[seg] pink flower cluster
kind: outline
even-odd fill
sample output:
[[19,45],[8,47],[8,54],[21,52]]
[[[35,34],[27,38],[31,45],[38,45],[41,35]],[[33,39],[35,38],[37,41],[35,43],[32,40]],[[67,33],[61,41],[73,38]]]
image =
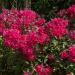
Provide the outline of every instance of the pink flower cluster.
[[33,22],[33,21],[36,17],[36,13],[34,11],[30,10],[27,9],[18,11],[16,8],[12,8],[10,11],[6,9],[3,9],[3,11],[0,16],[3,20],[4,21],[10,24],[14,23],[19,25],[22,24],[26,25],[26,26]]
[[37,15],[37,13],[33,12],[35,11],[29,10],[27,9],[18,11],[18,10],[14,8],[13,7],[10,11],[6,9],[3,9],[3,11],[0,15],[1,20],[0,23],[1,21],[0,28],[0,34],[3,35],[4,39],[4,41],[3,41],[5,45],[18,50],[24,55],[27,60],[33,61],[35,59],[35,55],[34,52],[35,52],[33,47],[37,45],[35,44],[43,44],[47,42],[48,42],[49,38],[50,37],[46,34],[44,25],[45,21],[46,20]]
[[40,31],[32,31],[26,34],[21,34],[19,30],[15,29],[7,29],[5,30],[4,30],[3,34],[4,40],[4,44],[15,49],[19,49],[19,51],[21,51],[25,56],[26,57],[28,58],[26,59],[33,60],[34,60],[34,51],[33,46],[34,46],[39,43],[42,44],[45,42],[46,42],[46,40],[48,37],[48,35]]
[[75,44],[73,44],[73,45],[69,47],[69,56],[68,60],[72,62],[75,62]]
[[69,35],[71,39],[75,39],[75,30],[70,30]]
[[[45,66],[42,64],[37,64],[39,65],[35,65],[34,70],[38,75],[47,75],[52,74],[53,70],[53,68],[52,68],[46,64],[46,66]],[[30,72],[24,71],[24,75],[32,75],[32,73]]]
[[75,44],[74,44],[68,48],[68,51],[65,50],[60,53],[61,58],[63,59],[67,59],[68,61],[75,62]]
[[74,14],[75,16],[75,5],[70,6],[66,11],[67,13],[68,18],[69,17],[75,17]]
[[65,20],[61,18],[56,18],[52,19],[49,23],[48,21],[47,26],[49,30],[50,31],[52,36],[56,36],[58,38],[62,38],[66,33],[67,35],[67,31],[66,27],[68,24],[68,20]]
[[75,3],[73,6],[72,4],[69,8],[60,10],[57,14],[62,17],[64,17],[66,15],[67,18],[75,18]]
[[20,37],[20,33],[19,30],[15,29],[5,29],[3,33],[4,40],[4,44],[12,48],[16,48],[18,45],[17,46],[17,41],[18,41]]
[[[53,68],[48,65],[51,65],[47,63],[52,63],[54,60],[54,63],[57,59],[56,58],[57,53],[56,52],[60,50],[57,50],[59,46],[60,47],[61,47],[59,43],[60,41],[62,44],[62,39],[65,35],[70,36],[68,39],[67,37],[68,41],[72,39],[69,38],[75,39],[75,30],[70,30],[69,32],[67,26],[69,26],[69,21],[67,19],[59,18],[55,18],[50,21],[46,23],[46,20],[45,19],[40,17],[37,13],[31,10],[26,9],[22,10],[18,10],[14,8],[10,9],[12,10],[3,9],[3,11],[0,15],[0,36],[4,37],[3,38],[3,44],[8,47],[15,49],[13,50],[18,50],[24,57],[28,62],[30,62],[34,63],[33,66],[34,67],[33,70],[39,75],[48,75],[52,73],[53,72]],[[60,53],[60,52],[59,51],[58,55],[60,54],[60,57],[59,58],[63,59],[61,60],[66,59],[67,61],[74,62],[75,62],[75,46],[74,44],[67,49],[69,50],[65,50]],[[43,56],[44,54],[48,57],[44,59],[46,59],[46,63],[44,63],[40,60],[38,61],[39,63],[37,63],[38,65],[35,64],[36,59],[41,58],[42,60],[41,52]],[[74,12],[75,7],[74,5],[72,6],[65,11],[67,11],[66,13],[70,15],[75,13]],[[24,75],[31,75],[33,74],[28,71],[30,70],[28,70],[24,72]],[[54,38],[54,40],[50,37],[56,37],[57,39],[56,39]],[[63,14],[62,12],[61,16],[63,15],[65,10],[63,10]],[[42,52],[39,51],[40,48]],[[61,41],[59,40],[57,40],[60,39],[61,39]],[[67,40],[66,43],[68,43]],[[39,64],[40,62],[42,64]],[[56,45],[53,44],[55,43]],[[63,40],[65,40],[64,38]],[[45,47],[46,46],[48,47]],[[53,48],[50,48],[51,47]],[[55,70],[55,67],[54,68]]]
[[62,59],[67,59],[68,55],[67,51],[65,50],[61,52],[60,55]]
[[32,75],[32,73],[28,72],[27,73],[25,70],[24,75]]
[[48,75],[52,73],[53,69],[49,66],[47,66],[49,65],[45,66],[42,64],[38,65],[35,66],[35,70],[38,74],[39,75]]
[[[37,64],[39,65],[35,65],[34,70],[38,75],[48,75],[52,73],[53,72],[53,68],[52,68],[49,66],[48,65],[44,66],[43,64]],[[32,73],[26,71],[25,70],[24,75],[32,75]]]

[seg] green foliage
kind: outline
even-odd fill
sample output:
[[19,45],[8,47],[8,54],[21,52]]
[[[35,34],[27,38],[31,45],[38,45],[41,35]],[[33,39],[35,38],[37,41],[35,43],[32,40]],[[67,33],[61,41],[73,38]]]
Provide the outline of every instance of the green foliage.
[[3,39],[1,35],[0,37],[0,75],[14,75],[12,74],[17,75],[21,75],[22,74],[25,67],[24,64],[25,66],[25,60],[24,59],[19,52],[15,52],[14,50],[3,45],[2,40],[3,42]]
[[40,14],[41,14],[43,18],[44,17],[48,20],[49,20],[54,17],[57,17],[56,13],[61,9],[67,8],[68,7],[75,2],[72,2],[72,0],[36,0],[32,2],[32,9],[36,11]]

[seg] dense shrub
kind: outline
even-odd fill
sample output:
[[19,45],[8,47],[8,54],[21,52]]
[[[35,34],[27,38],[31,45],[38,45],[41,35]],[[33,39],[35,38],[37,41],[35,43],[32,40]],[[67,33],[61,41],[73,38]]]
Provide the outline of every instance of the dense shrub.
[[[71,74],[69,75],[75,74],[75,64],[74,66],[75,60],[75,35],[74,22],[75,10],[75,5],[73,5],[69,7],[62,10],[62,9],[55,14],[59,17],[52,18],[50,21],[48,21],[43,18],[37,13],[31,10],[27,9],[22,10],[18,10],[15,8],[10,9],[12,10],[4,9],[3,9],[1,14],[0,15],[0,75],[23,75],[44,75],[66,75]],[[62,11],[64,12],[61,12]]]

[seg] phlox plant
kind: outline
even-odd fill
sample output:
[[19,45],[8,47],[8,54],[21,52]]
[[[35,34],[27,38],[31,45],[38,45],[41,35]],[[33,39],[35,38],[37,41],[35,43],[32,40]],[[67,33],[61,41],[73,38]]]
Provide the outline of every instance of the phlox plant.
[[[29,9],[19,10],[15,9],[17,8],[12,8],[11,10],[5,9],[3,9],[1,14],[0,15],[0,71],[1,75],[37,75],[74,75],[75,73],[75,35],[74,22],[71,22],[72,17],[74,20],[75,12],[75,5],[73,5],[69,7],[69,8],[61,10],[57,13],[58,17],[56,18],[54,18],[49,21],[48,22],[37,13],[36,12]],[[63,11],[63,13],[60,12]]]

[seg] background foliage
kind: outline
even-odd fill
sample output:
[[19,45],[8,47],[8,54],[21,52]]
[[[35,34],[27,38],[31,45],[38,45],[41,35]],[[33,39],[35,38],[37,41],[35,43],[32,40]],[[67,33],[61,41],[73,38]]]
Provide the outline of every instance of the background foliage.
[[[8,9],[11,9],[13,7],[17,7],[19,9],[23,9],[28,5],[30,4],[28,2],[26,5],[26,1],[31,2],[30,6],[31,8],[32,9],[39,13],[40,14],[42,15],[40,16],[47,18],[45,19],[50,20],[50,18],[57,17],[56,15],[56,11],[57,12],[61,9],[62,9],[66,8],[75,3],[75,1],[73,0],[0,0],[2,2],[0,2],[2,5],[2,7],[4,7]],[[1,7],[1,6],[0,5],[0,7]]]

